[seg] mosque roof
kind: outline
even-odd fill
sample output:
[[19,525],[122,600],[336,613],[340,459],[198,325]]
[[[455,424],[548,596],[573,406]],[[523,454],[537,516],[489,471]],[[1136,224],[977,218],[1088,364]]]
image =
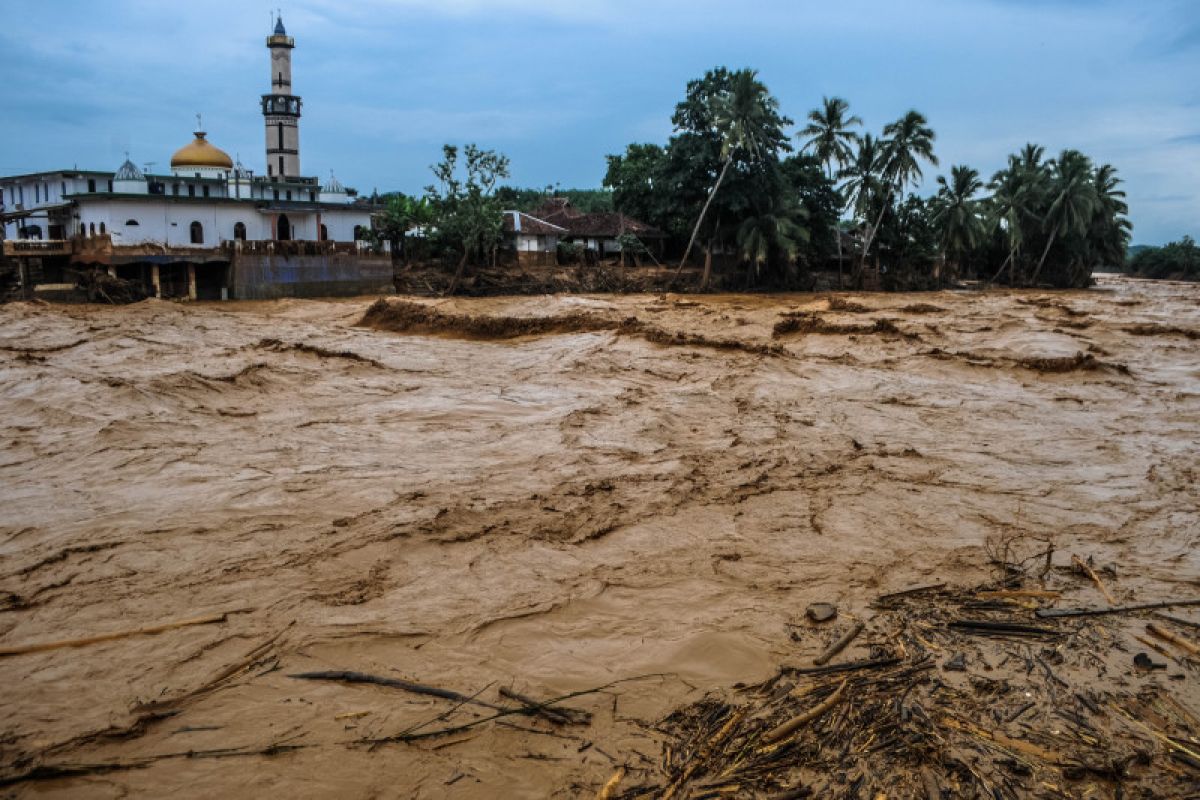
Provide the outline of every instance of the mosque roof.
[[138,181],[146,179],[144,175],[130,159],[126,158],[124,162],[114,175],[114,181]]
[[228,154],[211,144],[205,139],[206,133],[202,131],[197,131],[192,142],[175,152],[171,159],[171,168],[188,167],[212,167],[232,169],[234,163]]

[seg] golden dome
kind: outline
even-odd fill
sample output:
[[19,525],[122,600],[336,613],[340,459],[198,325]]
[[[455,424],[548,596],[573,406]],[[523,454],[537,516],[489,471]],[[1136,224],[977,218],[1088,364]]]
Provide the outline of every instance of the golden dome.
[[234,163],[228,154],[211,144],[205,139],[206,133],[198,130],[195,134],[195,139],[189,144],[175,152],[171,159],[171,168],[190,167],[210,167],[232,169]]

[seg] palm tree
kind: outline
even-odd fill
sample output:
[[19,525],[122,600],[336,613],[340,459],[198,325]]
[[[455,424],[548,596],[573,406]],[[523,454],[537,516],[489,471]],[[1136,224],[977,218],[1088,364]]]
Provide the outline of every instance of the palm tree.
[[978,245],[983,232],[983,224],[978,212],[978,205],[973,196],[982,189],[983,185],[976,170],[965,165],[956,165],[951,168],[951,176],[949,182],[943,175],[937,178],[940,190],[935,200],[935,210],[932,221],[941,228],[943,253],[947,259],[952,259],[956,266],[960,265],[963,256]]
[[882,143],[871,134],[866,132],[858,141],[858,149],[846,167],[839,171],[838,177],[844,181],[842,188],[847,205],[852,211],[853,218],[866,223],[875,200],[882,194],[883,186],[880,172],[882,157]]
[[[849,109],[849,102],[839,97],[824,97],[822,108],[811,110],[808,115],[809,123],[798,135],[809,137],[803,144],[803,149],[810,152],[826,165],[829,179],[832,184],[835,176],[834,164],[841,170],[855,157],[852,145],[859,141],[858,135],[849,129],[853,126],[863,125],[859,116],[846,116]],[[842,257],[840,226],[836,231],[839,280],[839,288],[842,288]],[[846,200],[835,190],[840,202],[839,219]]]
[[780,200],[776,206],[743,221],[737,232],[737,244],[740,256],[750,263],[757,278],[761,278],[763,272],[775,257],[782,256],[790,264],[797,258],[801,244],[809,240],[811,234],[805,224],[807,213],[803,206],[787,200]]
[[875,224],[869,227],[861,256],[859,279],[865,266],[868,251],[894,195],[902,191],[911,182],[915,183],[922,177],[921,162],[926,161],[935,166],[939,163],[933,152],[933,142],[936,136],[923,115],[915,110],[910,110],[906,115],[884,128],[885,141],[883,147],[883,179],[887,192]]
[[1097,198],[1097,207],[1089,234],[1089,243],[1097,263],[1116,266],[1124,262],[1131,226],[1127,218],[1128,206],[1124,199],[1125,192],[1117,188],[1122,181],[1116,177],[1116,168],[1105,163],[1096,169],[1093,180]]
[[[756,70],[745,69],[730,73],[729,89],[713,98],[713,121],[716,132],[720,135],[722,167],[717,179],[706,200],[679,265],[679,271],[686,262],[711,203],[735,158],[739,157],[752,162],[760,160],[763,155],[774,150],[777,146],[771,135],[773,120],[778,118],[778,102],[758,79]],[[710,263],[706,262],[702,285],[707,286],[710,275]]]
[[1030,284],[1036,283],[1051,248],[1060,234],[1077,233],[1086,233],[1098,203],[1096,187],[1093,183],[1093,172],[1090,160],[1081,152],[1074,150],[1064,150],[1057,159],[1051,162],[1051,200],[1044,224],[1051,226],[1050,234],[1038,264],[1030,280]]

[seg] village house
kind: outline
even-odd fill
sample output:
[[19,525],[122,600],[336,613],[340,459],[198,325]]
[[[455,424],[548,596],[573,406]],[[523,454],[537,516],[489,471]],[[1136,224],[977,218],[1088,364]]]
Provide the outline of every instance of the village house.
[[651,254],[660,255],[667,235],[653,227],[618,212],[582,212],[576,209],[567,198],[548,198],[541,206],[532,212],[532,216],[540,221],[566,230],[559,240],[578,244],[598,258],[619,254],[622,248],[619,238],[624,235],[631,235],[637,238]]
[[23,293],[70,291],[76,274],[94,267],[139,284],[152,296],[212,299],[351,294],[389,290],[393,282],[389,256],[372,251],[365,240],[375,209],[332,176],[324,182],[301,174],[299,136],[302,100],[292,92],[291,56],[295,45],[279,17],[265,44],[270,52],[271,92],[260,97],[266,137],[266,175],[256,175],[211,142],[202,129],[170,158],[170,173],[158,174],[138,168],[128,157],[115,172],[69,169],[0,178],[0,219],[5,257],[18,264]]
[[521,266],[554,266],[557,262],[557,252],[559,241],[569,233],[566,228],[547,222],[532,215],[518,211],[504,211],[503,227],[506,243],[514,250],[517,264]]

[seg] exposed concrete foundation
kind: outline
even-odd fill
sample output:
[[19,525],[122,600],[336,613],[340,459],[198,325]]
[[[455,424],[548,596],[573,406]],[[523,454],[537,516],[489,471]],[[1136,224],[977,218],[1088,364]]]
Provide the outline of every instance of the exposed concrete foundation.
[[231,264],[230,295],[233,299],[271,299],[285,297],[321,297],[387,293],[394,293],[393,270],[390,256],[337,254],[301,255],[246,254],[238,253]]

